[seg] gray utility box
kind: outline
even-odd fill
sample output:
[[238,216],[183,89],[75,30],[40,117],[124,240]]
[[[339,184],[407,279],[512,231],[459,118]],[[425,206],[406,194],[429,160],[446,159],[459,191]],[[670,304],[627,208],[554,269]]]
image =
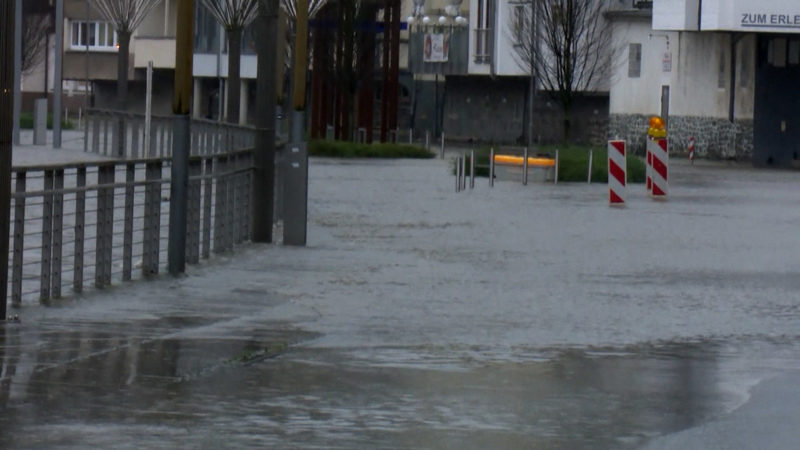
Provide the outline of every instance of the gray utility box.
[[284,245],[306,246],[307,222],[308,178],[308,158],[306,142],[289,144],[285,155],[284,168]]

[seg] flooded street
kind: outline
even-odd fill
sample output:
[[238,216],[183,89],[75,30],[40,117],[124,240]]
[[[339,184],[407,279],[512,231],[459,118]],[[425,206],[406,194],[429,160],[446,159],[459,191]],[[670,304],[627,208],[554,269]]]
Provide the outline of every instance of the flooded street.
[[412,448],[791,448],[800,433],[800,395],[793,390],[800,378],[800,275],[800,173],[735,168],[719,164],[674,164],[668,202],[651,201],[641,185],[631,185],[625,209],[608,208],[605,185],[499,182],[490,190],[487,179],[478,179],[475,190],[456,194],[446,161],[355,161],[311,160],[307,248],[255,245],[189,269],[188,277],[131,283],[45,306],[29,306],[13,311],[22,321],[0,327],[0,448],[84,447],[113,448],[393,447]]

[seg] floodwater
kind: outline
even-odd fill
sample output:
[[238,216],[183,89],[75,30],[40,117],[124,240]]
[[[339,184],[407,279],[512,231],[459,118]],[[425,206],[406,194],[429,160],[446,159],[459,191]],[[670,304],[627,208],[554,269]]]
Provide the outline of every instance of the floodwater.
[[707,164],[675,163],[669,201],[648,200],[643,186],[631,185],[626,209],[608,208],[604,185],[499,182],[492,189],[480,178],[474,190],[457,194],[446,161],[352,161],[313,160],[310,166],[309,243],[304,249],[259,244],[190,269],[187,277],[133,283],[44,306],[29,306],[13,311],[21,322],[0,327],[0,447],[203,448],[285,447],[526,448],[681,448],[736,447],[746,441],[777,449],[796,441],[797,420],[781,421],[774,417],[797,417],[797,383],[800,249],[796,231],[800,221],[800,174]]

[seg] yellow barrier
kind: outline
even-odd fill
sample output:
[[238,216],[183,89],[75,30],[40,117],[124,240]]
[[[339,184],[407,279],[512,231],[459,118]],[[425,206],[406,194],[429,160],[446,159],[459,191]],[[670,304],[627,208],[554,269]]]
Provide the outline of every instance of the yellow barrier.
[[[496,164],[500,164],[522,166],[524,163],[524,157],[511,155],[499,154],[494,155],[494,161]],[[528,157],[528,167],[555,167],[555,159],[551,158],[537,157]]]

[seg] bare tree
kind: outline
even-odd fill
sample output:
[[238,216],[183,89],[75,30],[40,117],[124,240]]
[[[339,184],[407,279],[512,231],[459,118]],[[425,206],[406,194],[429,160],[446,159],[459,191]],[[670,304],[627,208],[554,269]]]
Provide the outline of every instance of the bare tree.
[[226,30],[228,45],[228,80],[227,113],[228,123],[239,123],[239,118],[241,79],[240,66],[242,39],[243,30],[257,17],[259,1],[255,0],[202,0],[202,2],[209,11]]
[[111,22],[117,33],[119,46],[118,61],[118,72],[117,89],[119,108],[124,110],[127,105],[129,57],[130,40],[132,34],[148,14],[162,0],[92,0],[95,7],[107,21]]
[[580,93],[596,90],[599,82],[608,75],[612,56],[611,35],[608,23],[602,17],[607,5],[604,0],[532,0],[527,7],[516,9],[514,20],[510,21],[511,35],[516,41],[514,56],[519,66],[526,70],[532,70],[540,86],[558,101],[563,110],[564,134],[565,141],[570,139],[571,111],[575,100]]
[[27,75],[40,64],[45,54],[47,47],[47,37],[51,32],[53,27],[52,14],[45,12],[36,12],[23,10],[22,37],[22,72]]

